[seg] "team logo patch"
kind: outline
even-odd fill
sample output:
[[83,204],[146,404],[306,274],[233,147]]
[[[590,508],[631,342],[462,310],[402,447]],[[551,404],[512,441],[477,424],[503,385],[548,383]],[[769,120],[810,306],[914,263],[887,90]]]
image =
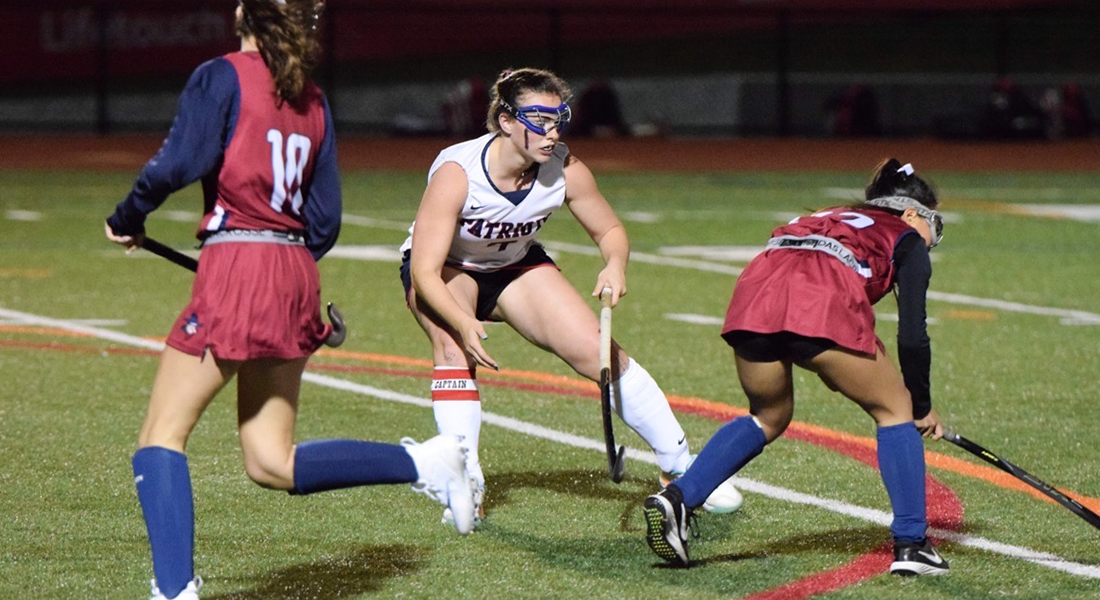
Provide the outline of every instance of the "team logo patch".
[[202,325],[199,321],[198,317],[196,313],[192,313],[186,320],[181,328],[182,331],[189,337],[195,334]]

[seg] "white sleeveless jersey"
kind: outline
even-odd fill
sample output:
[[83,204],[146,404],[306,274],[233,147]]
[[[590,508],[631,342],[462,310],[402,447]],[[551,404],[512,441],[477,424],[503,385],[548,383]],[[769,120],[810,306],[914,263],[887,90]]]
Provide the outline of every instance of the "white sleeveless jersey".
[[[429,171],[429,180],[445,162],[455,162],[465,171],[468,181],[468,194],[458,220],[446,263],[477,271],[492,271],[507,267],[523,258],[534,241],[537,233],[553,212],[563,204],[565,196],[564,162],[569,150],[563,143],[556,144],[551,159],[546,163],[541,164],[532,187],[516,205],[501,193],[490,180],[486,170],[486,152],[496,134],[489,134],[451,146],[440,152]],[[409,236],[400,248],[402,252],[410,250],[414,224],[409,230]]]

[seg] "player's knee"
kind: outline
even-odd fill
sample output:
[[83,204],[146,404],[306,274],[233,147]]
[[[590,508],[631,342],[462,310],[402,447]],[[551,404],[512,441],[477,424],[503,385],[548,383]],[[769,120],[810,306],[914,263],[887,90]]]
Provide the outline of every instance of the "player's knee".
[[773,407],[761,410],[754,410],[752,413],[764,433],[766,438],[769,443],[780,437],[789,425],[793,416],[793,410],[789,407]]
[[264,488],[282,490],[292,489],[294,485],[292,463],[279,453],[271,452],[246,452],[244,456],[244,466],[247,476],[254,482]]
[[[599,381],[601,368],[599,358],[599,339],[594,339],[591,344],[580,344],[552,350],[578,374],[592,381]],[[612,353],[613,363],[611,377],[613,381],[617,379],[626,371],[629,360],[625,353],[620,352],[619,355]]]

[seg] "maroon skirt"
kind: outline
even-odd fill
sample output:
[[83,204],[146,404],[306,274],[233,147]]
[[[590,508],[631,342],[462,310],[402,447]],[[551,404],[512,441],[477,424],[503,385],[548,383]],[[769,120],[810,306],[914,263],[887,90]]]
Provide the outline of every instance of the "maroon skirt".
[[792,250],[771,250],[756,257],[739,277],[726,316],[722,332],[745,331],[760,333],[789,332],[812,338],[825,338],[844,348],[872,355],[883,346],[876,334],[874,312],[858,275],[835,258],[820,252]]
[[187,354],[202,356],[208,348],[216,358],[228,360],[244,360],[262,358],[295,359],[308,356],[318,349],[332,328],[321,320],[319,273],[314,259],[304,246],[244,242],[214,244],[204,248],[192,290],[192,300],[180,314],[167,339],[167,345]]

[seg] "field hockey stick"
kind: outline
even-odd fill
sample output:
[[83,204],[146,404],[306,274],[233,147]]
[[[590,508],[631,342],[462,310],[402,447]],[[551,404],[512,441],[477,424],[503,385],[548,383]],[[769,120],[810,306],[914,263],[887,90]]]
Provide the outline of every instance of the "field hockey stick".
[[1077,501],[1015,465],[965,437],[959,435],[949,428],[944,428],[943,438],[1017,478],[1043,493],[1074,513],[1096,528],[1100,530],[1100,516],[1082,505]]
[[601,308],[600,317],[600,385],[602,416],[608,464],[609,476],[614,483],[620,483],[624,477],[625,467],[624,461],[625,447],[619,446],[617,452],[612,423],[611,392],[611,320],[612,310],[611,303],[612,289],[606,286],[600,293]]
[[197,272],[198,265],[198,261],[194,258],[184,254],[153,239],[146,236],[141,245],[142,248],[170,261],[193,272]]
[[[152,238],[145,236],[140,247],[153,253],[193,272],[197,272],[198,261],[194,258],[184,254]],[[334,348],[341,345],[346,340],[347,330],[343,316],[335,305],[330,302],[327,306],[327,313],[333,329],[323,342],[328,346]]]

